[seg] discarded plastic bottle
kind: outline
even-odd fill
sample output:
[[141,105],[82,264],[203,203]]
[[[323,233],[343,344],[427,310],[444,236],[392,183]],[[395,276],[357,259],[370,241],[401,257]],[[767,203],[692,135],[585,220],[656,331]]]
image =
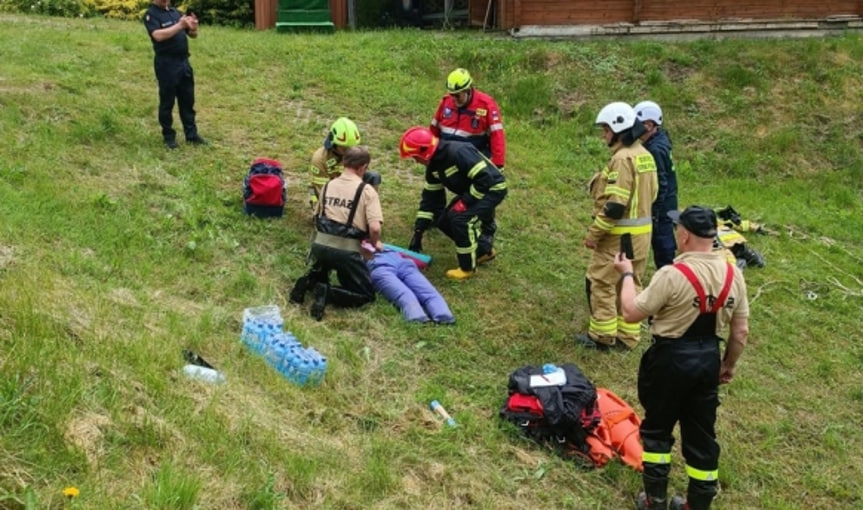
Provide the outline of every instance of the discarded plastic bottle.
[[192,379],[210,383],[221,383],[225,382],[225,375],[214,369],[192,364],[188,364],[182,368],[185,375]]
[[445,409],[437,400],[433,400],[430,404],[430,409],[443,418],[448,426],[452,427],[456,427],[456,422],[448,413]]

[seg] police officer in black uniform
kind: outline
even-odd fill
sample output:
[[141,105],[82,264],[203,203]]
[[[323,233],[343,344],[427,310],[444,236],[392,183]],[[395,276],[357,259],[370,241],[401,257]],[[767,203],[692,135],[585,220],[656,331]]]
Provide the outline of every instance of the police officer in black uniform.
[[[676,225],[677,243],[681,252],[672,265],[664,266],[655,273],[648,287],[636,296],[631,261],[619,253],[615,260],[615,268],[621,273],[620,298],[624,319],[634,324],[652,315],[652,343],[642,356],[638,376],[638,395],[646,414],[639,428],[643,445],[643,489],[636,502],[637,510],[708,510],[717,491],[719,448],[715,431],[716,411],[719,404],[718,385],[732,380],[736,363],[746,345],[749,310],[745,281],[739,269],[726,261],[723,254],[713,250],[713,240],[717,231],[717,220],[714,210],[693,205],[682,212],[672,211],[667,214]],[[667,501],[667,486],[670,469],[674,425],[680,423],[682,448],[689,480],[686,500],[678,496]],[[720,334],[728,325],[730,330],[724,354],[720,359]]]
[[172,126],[173,122],[172,113],[175,100],[178,104],[180,119],[183,125],[185,138],[188,143],[205,146],[205,140],[199,136],[195,120],[194,101],[194,78],[193,71],[188,59],[189,55],[187,37],[196,38],[198,34],[198,20],[194,14],[182,15],[170,5],[170,0],[153,0],[145,14],[143,21],[153,44],[155,54],[154,61],[154,68],[159,87],[159,105],[158,116],[162,131],[165,146],[171,149],[177,148],[176,133]]

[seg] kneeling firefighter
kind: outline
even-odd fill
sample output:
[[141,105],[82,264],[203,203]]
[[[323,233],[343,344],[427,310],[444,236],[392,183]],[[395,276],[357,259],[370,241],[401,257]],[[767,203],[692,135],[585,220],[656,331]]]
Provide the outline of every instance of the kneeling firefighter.
[[[383,250],[381,239],[382,212],[379,197],[374,188],[362,180],[370,161],[368,150],[362,146],[348,148],[343,158],[344,170],[340,176],[330,181],[323,187],[315,215],[316,232],[312,242],[310,253],[311,267],[307,274],[298,279],[290,294],[291,302],[302,304],[307,290],[312,289],[314,298],[310,311],[312,317],[317,320],[322,319],[326,305],[330,303],[343,307],[359,307],[374,300],[375,294],[369,270],[362,255],[361,240],[367,240],[379,251]],[[335,270],[339,286],[329,284],[329,273]]]
[[[346,117],[340,117],[333,123],[324,140],[323,145],[316,150],[311,157],[310,172],[311,179],[308,190],[308,199],[311,208],[314,212],[323,188],[328,182],[341,174],[342,162],[345,151],[360,144],[361,136],[357,125],[350,119]],[[362,180],[378,189],[381,183],[381,176],[378,172],[366,171],[363,175]]]
[[[401,138],[400,149],[401,159],[411,158],[426,167],[424,185],[414,227],[414,233],[408,249],[422,251],[422,237],[428,228],[436,226],[456,243],[458,267],[447,271],[446,277],[457,280],[464,280],[474,275],[476,266],[494,258],[497,253],[493,246],[493,234],[479,236],[480,218],[493,218],[495,209],[507,195],[507,183],[498,168],[473,145],[467,142],[441,140],[426,127],[414,127],[407,130]],[[448,204],[445,190],[452,192],[455,196]]]

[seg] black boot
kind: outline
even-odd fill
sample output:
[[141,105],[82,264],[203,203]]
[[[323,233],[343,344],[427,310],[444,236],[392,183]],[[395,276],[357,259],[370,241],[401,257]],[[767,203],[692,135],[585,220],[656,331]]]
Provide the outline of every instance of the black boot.
[[645,490],[639,493],[636,502],[636,506],[637,510],[668,510],[667,489],[667,478],[654,478],[647,476],[643,476],[643,482]]
[[668,510],[668,503],[666,499],[649,498],[646,492],[642,491],[638,495],[636,503],[636,510]]
[[303,304],[306,294],[309,289],[309,275],[305,275],[298,278],[290,292],[289,301],[296,304]]
[[310,314],[314,319],[318,321],[322,320],[327,302],[328,297],[329,285],[325,283],[317,283],[313,290],[313,301],[310,310]]
[[693,482],[691,479],[687,491],[687,496],[685,504],[682,508],[685,510],[709,510],[712,502],[717,492],[717,486],[715,482]]

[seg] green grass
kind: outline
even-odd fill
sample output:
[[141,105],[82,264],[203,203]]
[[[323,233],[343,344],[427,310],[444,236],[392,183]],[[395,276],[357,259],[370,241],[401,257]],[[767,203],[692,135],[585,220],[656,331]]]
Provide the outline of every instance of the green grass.
[[[580,245],[591,211],[585,183],[609,157],[592,122],[607,101],[652,99],[663,105],[681,181],[681,204],[733,205],[744,217],[766,223],[778,235],[749,237],[768,267],[746,270],[752,307],[751,338],[733,384],[722,388],[719,421],[722,491],[715,508],[855,508],[863,505],[863,438],[859,424],[863,416],[863,339],[859,324],[863,286],[861,243],[863,43],[855,33],[830,39],[672,42],[519,41],[475,32],[383,31],[293,36],[206,26],[191,47],[196,74],[199,128],[212,146],[168,152],[160,145],[151,46],[141,23],[2,15],[0,22],[0,508],[275,508],[627,508],[641,483],[638,474],[617,464],[587,473],[514,435],[496,419],[510,371],[527,364],[576,362],[595,383],[615,391],[640,411],[634,385],[640,353],[603,355],[577,349],[570,337],[587,326],[583,281],[588,254]],[[345,114],[357,121],[383,179],[384,240],[400,245],[408,241],[422,183],[420,168],[397,158],[398,137],[408,126],[428,123],[442,94],[445,76],[453,67],[466,67],[502,107],[508,138],[509,196],[499,211],[498,259],[461,285],[442,278],[455,259],[451,243],[437,232],[427,236],[426,247],[436,260],[427,272],[458,317],[453,328],[410,325],[384,300],[357,311],[330,310],[320,324],[286,300],[291,284],[302,272],[312,224],[304,201],[308,159],[333,119]],[[302,341],[326,354],[331,365],[321,388],[297,388],[281,378],[238,342],[243,308],[266,303],[280,304],[288,326]],[[289,200],[286,217],[266,222],[241,214],[241,184],[252,158],[274,157],[286,164]],[[191,348],[226,373],[228,384],[213,387],[182,378],[182,349]],[[431,399],[440,399],[461,426],[448,430],[427,408]],[[672,489],[682,491],[686,479],[677,454]],[[63,501],[67,485],[82,489],[75,501]]]

